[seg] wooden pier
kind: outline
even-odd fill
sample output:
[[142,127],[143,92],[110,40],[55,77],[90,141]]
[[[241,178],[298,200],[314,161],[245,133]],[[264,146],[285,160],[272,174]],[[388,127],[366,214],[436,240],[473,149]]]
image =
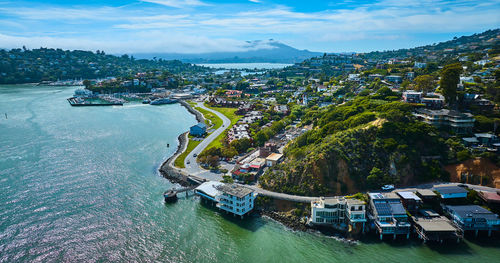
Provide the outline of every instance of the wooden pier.
[[188,192],[188,191],[192,190],[197,187],[195,186],[191,186],[189,187],[185,187],[177,189],[178,188],[173,188],[164,192],[164,196],[165,202],[170,203],[177,201],[177,194],[184,192],[185,192],[187,196]]

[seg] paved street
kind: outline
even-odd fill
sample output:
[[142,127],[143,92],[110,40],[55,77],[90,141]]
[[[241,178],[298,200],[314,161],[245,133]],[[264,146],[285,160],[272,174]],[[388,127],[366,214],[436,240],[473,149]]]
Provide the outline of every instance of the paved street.
[[186,157],[185,162],[185,171],[189,174],[204,178],[208,180],[214,180],[218,181],[222,180],[222,174],[213,173],[200,167],[196,161],[196,157],[194,157],[194,154],[198,155],[214,140],[222,133],[223,133],[226,128],[230,127],[231,122],[228,118],[221,113],[213,110],[205,106],[202,102],[198,102],[196,106],[211,112],[217,115],[223,121],[223,125],[216,130],[207,137]]

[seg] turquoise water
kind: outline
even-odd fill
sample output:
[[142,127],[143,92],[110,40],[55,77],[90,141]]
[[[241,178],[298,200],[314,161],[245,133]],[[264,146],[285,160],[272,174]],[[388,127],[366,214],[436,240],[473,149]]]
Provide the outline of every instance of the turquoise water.
[[0,262],[477,262],[498,262],[500,258],[499,240],[483,244],[477,241],[448,246],[426,246],[417,241],[380,242],[375,238],[369,238],[353,246],[323,235],[290,231],[274,221],[263,218],[248,218],[242,221],[223,215],[204,205],[195,197],[181,197],[176,204],[165,205],[161,193],[173,185],[156,173],[160,163],[176,149],[176,136],[197,121],[180,105],[153,106],[138,104],[113,107],[70,107],[65,99],[73,93],[74,88],[36,87],[29,85],[17,86],[0,86]]

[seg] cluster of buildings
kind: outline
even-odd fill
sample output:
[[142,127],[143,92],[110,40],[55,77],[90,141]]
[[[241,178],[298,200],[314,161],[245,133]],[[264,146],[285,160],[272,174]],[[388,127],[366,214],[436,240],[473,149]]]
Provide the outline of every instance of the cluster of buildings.
[[268,142],[262,147],[251,152],[236,162],[234,168],[231,173],[232,178],[238,181],[255,181],[264,171],[264,167],[271,167],[282,161],[283,157],[283,154],[279,153],[276,144]]
[[[310,225],[331,227],[351,233],[364,233],[368,231],[376,232],[382,241],[384,236],[391,236],[394,240],[398,236],[409,238],[412,231],[425,242],[430,241],[438,242],[451,241],[460,241],[465,231],[473,231],[477,236],[479,231],[486,231],[489,237],[493,231],[500,231],[500,216],[478,205],[453,205],[449,203],[459,203],[467,197],[468,190],[457,186],[443,186],[430,189],[417,189],[409,191],[381,192],[368,193],[368,198],[367,202],[360,200],[341,197],[321,198],[311,202],[311,216],[308,221]],[[500,204],[500,193],[481,192],[480,197],[496,205]]]

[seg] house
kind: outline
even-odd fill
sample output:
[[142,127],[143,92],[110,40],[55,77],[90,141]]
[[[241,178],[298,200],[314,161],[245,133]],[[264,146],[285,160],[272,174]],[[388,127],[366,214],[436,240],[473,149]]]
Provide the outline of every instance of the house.
[[206,132],[207,127],[205,123],[200,122],[200,123],[197,124],[190,127],[190,134],[194,136],[203,136]]
[[216,196],[216,201],[218,202],[216,206],[220,209],[233,214],[234,216],[238,215],[242,217],[246,214],[253,210],[254,206],[254,201],[257,194],[252,190],[248,188],[241,185],[235,184],[225,184],[215,187],[219,192]]
[[413,72],[407,72],[406,74],[406,78],[410,80],[413,80],[415,77],[415,73]]
[[479,142],[477,138],[475,137],[464,137],[466,138],[462,138],[462,140],[465,146],[468,147],[477,147],[479,144]]
[[397,235],[406,235],[407,239],[409,238],[410,230],[410,225],[406,211],[403,206],[399,197],[395,193],[369,193],[370,202],[368,209],[368,216],[372,227],[380,234],[380,238],[382,241],[383,235],[393,235],[393,239],[395,239]]
[[266,157],[266,166],[271,167],[275,165],[280,162],[283,156],[283,154],[275,153],[273,153]]
[[444,207],[444,209],[449,215],[452,221],[463,231],[475,231],[476,237],[479,230],[484,230],[488,231],[488,236],[490,236],[492,231],[496,231],[500,229],[500,217],[493,213],[480,206],[476,205],[459,205],[457,206],[449,205]]
[[427,108],[434,109],[441,109],[443,108],[445,104],[445,100],[443,96],[441,95],[437,96],[427,97],[423,97],[421,100],[421,103],[425,104]]
[[395,83],[401,83],[402,81],[402,77],[397,75],[388,75],[390,76],[386,76],[385,79],[385,80]]
[[357,199],[348,199],[341,197],[333,197],[327,198],[321,197],[317,200],[311,201],[311,217],[308,222],[313,225],[328,226],[341,230],[352,232],[364,232],[366,220],[366,215],[365,202]]
[[407,209],[406,210],[412,214],[416,214],[416,213],[421,206],[422,204],[422,199],[415,194],[414,192],[408,191],[397,192],[401,199],[404,207]]
[[458,243],[463,237],[462,231],[453,225],[450,220],[445,217],[438,214],[434,211],[429,209],[423,209],[419,210],[417,215],[411,217],[411,220],[416,233],[417,233],[418,237],[424,241],[424,243],[428,241],[441,242],[445,240],[456,240]]
[[498,138],[496,135],[489,133],[477,133],[473,135],[475,136],[475,137],[481,145],[486,146],[491,146],[496,143],[499,142]]
[[426,63],[416,62],[414,64],[414,68],[418,68],[421,69],[425,68],[427,64]]
[[442,187],[434,187],[433,189],[438,192],[441,196],[441,199],[449,199],[462,198],[466,198],[468,193],[468,191],[461,187],[455,186],[444,186]]
[[425,203],[434,203],[438,201],[438,195],[431,190],[429,189],[419,189],[416,191],[416,195],[421,198],[421,200]]
[[500,205],[500,190],[496,192],[492,192],[480,191],[478,193],[479,197],[486,203],[489,205],[496,205],[496,206]]
[[421,109],[417,109],[414,115],[419,119],[438,128],[448,128],[457,133],[462,134],[471,132],[474,125],[475,120],[472,114],[468,113],[463,113],[453,110],[443,109],[439,110]]
[[274,107],[274,111],[275,111],[282,114],[287,115],[289,112],[289,107],[286,105],[277,105],[275,106]]
[[423,93],[411,90],[407,90],[409,91],[404,91],[402,95],[403,101],[409,103],[420,103],[422,98]]

